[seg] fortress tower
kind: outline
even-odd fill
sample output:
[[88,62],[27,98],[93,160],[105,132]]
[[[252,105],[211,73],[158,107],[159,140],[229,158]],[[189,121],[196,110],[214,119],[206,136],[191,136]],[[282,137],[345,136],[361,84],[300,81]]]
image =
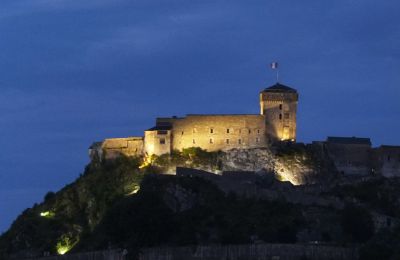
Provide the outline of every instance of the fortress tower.
[[298,98],[298,94],[296,90],[287,86],[277,83],[274,85],[267,88],[260,92],[260,113],[265,116],[267,138],[270,142],[279,141],[296,141],[296,118]]

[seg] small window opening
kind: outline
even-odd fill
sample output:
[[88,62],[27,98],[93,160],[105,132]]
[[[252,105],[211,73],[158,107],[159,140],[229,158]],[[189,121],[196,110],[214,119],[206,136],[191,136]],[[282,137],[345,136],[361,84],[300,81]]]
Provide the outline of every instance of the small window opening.
[[226,144],[229,144],[229,139],[226,139]]
[[159,144],[165,144],[166,142],[165,138],[160,138],[159,142],[161,143]]

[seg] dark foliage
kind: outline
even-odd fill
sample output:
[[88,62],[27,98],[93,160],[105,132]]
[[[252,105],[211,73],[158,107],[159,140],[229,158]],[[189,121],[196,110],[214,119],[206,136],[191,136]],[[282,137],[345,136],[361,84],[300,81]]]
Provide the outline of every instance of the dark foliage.
[[[115,246],[133,248],[143,246],[166,245],[183,245],[207,243],[233,244],[240,243],[250,243],[255,238],[268,242],[292,243],[296,241],[296,235],[302,220],[301,214],[298,208],[284,202],[238,198],[233,195],[226,196],[215,186],[209,182],[201,179],[184,177],[180,178],[171,178],[159,176],[149,176],[143,181],[141,192],[138,196],[125,199],[116,205],[110,212],[89,240],[97,248],[102,248],[109,243]],[[196,199],[189,209],[175,212],[166,205],[164,198],[166,186],[171,188],[171,184],[178,185],[196,195]]]
[[348,237],[351,243],[352,242],[360,243],[368,241],[374,234],[374,226],[372,218],[370,213],[365,208],[359,207],[355,205],[349,204],[343,209],[342,214],[341,222],[342,228],[344,232]]

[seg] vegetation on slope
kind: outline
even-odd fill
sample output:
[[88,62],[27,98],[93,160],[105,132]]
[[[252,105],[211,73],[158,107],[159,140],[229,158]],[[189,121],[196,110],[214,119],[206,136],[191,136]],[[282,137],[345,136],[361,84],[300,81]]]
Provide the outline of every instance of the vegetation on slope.
[[94,162],[86,168],[84,174],[77,179],[73,184],[68,185],[56,193],[48,193],[45,197],[44,202],[24,211],[14,222],[9,230],[0,238],[0,248],[7,253],[13,253],[17,252],[34,254],[41,254],[46,251],[60,254],[65,253],[78,243],[83,235],[87,233],[91,233],[115,201],[136,190],[146,171],[139,171],[138,167],[141,162],[140,158],[120,158],[114,161]]
[[[140,247],[178,245],[254,243],[254,242],[289,243],[309,241],[311,237],[320,237],[320,241],[338,244],[363,244],[360,253],[365,256],[378,254],[379,250],[385,250],[385,255],[380,255],[380,259],[389,259],[400,254],[395,248],[400,244],[400,239],[396,230],[374,233],[374,225],[371,214],[371,209],[397,218],[399,210],[398,199],[399,195],[397,181],[375,180],[358,184],[337,187],[326,194],[342,199],[351,198],[356,200],[357,204],[350,204],[342,210],[326,207],[293,205],[278,198],[272,201],[246,197],[223,193],[216,185],[207,180],[198,178],[169,176],[156,174],[172,166],[198,167],[212,169],[219,169],[218,153],[209,153],[198,148],[191,148],[181,152],[150,158],[121,158],[111,161],[95,161],[87,166],[84,173],[74,182],[56,193],[50,192],[45,196],[44,202],[24,211],[15,221],[9,230],[0,237],[0,255],[13,255],[17,257],[31,255],[42,255],[45,251],[55,254],[111,248],[126,248],[134,254]],[[301,154],[306,161],[312,159],[301,149],[292,151],[280,150],[280,157],[292,157],[294,161]]]
[[[150,175],[145,177],[140,193],[136,196],[125,198],[115,205],[109,212],[91,237],[87,238],[88,244],[84,247],[94,249],[103,248],[110,244],[120,247],[134,249],[141,247],[165,245],[222,244],[251,243],[258,239],[267,242],[296,243],[296,234],[302,222],[302,216],[299,208],[282,201],[273,201],[239,198],[232,194],[226,195],[213,184],[203,179],[197,178],[166,176],[156,176]],[[176,196],[177,191],[181,191],[181,195]],[[177,206],[174,202],[181,199]]]

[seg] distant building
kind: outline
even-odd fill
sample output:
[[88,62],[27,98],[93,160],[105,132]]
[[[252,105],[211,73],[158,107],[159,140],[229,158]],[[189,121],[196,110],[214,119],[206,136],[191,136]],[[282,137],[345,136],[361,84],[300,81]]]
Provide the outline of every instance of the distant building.
[[328,137],[326,141],[322,142],[313,142],[313,144],[322,147],[319,151],[325,153],[331,159],[339,173],[348,176],[363,176],[371,174],[376,175],[381,175],[387,177],[400,177],[400,146],[391,146],[383,145],[374,149],[369,138],[349,137]]
[[372,151],[371,142],[369,138],[348,137],[328,137],[325,143],[326,149],[329,156],[333,161],[339,173],[346,175],[366,175],[372,173]]
[[375,168],[376,172],[386,177],[400,177],[400,146],[391,146],[383,145],[379,147],[374,149],[374,157]]
[[136,137],[107,139],[102,142],[91,146],[90,151],[91,157],[96,156],[105,156],[105,158],[114,158],[122,154],[129,156],[146,154],[150,155],[152,154],[159,155],[169,153],[173,150],[180,150],[191,147],[199,147],[208,151],[227,150],[235,148],[252,148],[265,147],[274,142],[281,141],[296,141],[296,118],[298,98],[298,94],[296,90],[277,82],[276,84],[261,91],[259,95],[260,99],[260,114],[230,114],[226,115],[214,114],[188,115],[184,117],[156,118],[156,126],[149,129],[144,132],[144,137]]

